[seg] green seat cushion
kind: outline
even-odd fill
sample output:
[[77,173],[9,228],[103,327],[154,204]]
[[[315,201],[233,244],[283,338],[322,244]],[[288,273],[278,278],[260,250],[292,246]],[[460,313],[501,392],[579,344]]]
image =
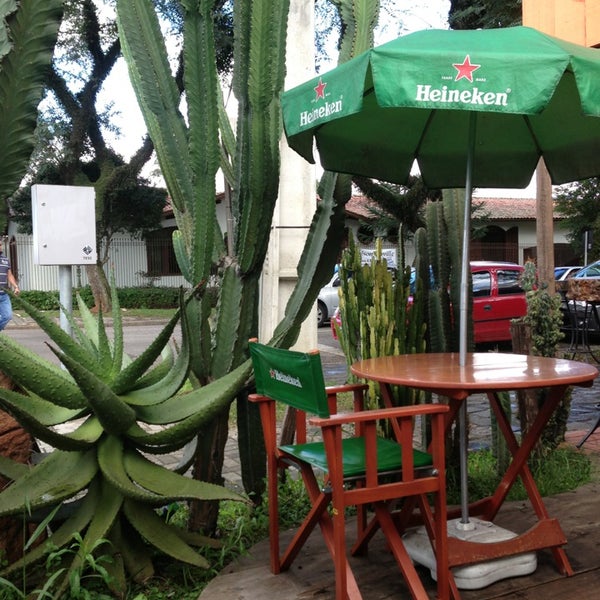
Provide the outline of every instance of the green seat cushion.
[[[365,473],[365,447],[364,438],[351,437],[342,440],[343,468],[343,473],[345,477],[359,476]],[[324,471],[329,471],[323,442],[313,442],[304,444],[280,446],[280,450]],[[378,468],[379,472],[398,470],[402,465],[402,448],[393,440],[377,437]],[[415,468],[428,466],[432,464],[431,454],[412,449]]]

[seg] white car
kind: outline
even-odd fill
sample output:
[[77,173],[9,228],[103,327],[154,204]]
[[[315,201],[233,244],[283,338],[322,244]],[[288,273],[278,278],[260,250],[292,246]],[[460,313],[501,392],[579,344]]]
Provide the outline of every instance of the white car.
[[338,293],[341,283],[337,272],[331,279],[328,284],[321,289],[317,301],[317,319],[318,327],[324,326],[331,318],[339,305],[339,297]]
[[554,267],[554,275],[555,281],[564,281],[572,277],[584,268],[581,266],[563,266],[559,267]]

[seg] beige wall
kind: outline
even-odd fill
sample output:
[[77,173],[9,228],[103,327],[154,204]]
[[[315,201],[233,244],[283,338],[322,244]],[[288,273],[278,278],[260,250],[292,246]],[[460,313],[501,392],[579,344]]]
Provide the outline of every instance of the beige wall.
[[529,26],[554,36],[576,43],[587,46],[600,46],[600,0],[522,0],[523,25]]

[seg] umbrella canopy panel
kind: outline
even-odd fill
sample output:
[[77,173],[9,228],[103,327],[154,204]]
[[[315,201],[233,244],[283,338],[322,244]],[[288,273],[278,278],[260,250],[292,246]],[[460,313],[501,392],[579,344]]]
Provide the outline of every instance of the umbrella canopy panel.
[[600,70],[600,51],[565,42],[524,26],[504,29],[465,31],[427,30],[411,34],[370,50],[339,67],[283,94],[282,100],[285,130],[290,146],[313,163],[313,143],[315,139],[323,168],[328,170],[362,175],[404,184],[416,162],[428,187],[464,187],[469,143],[469,114],[477,114],[472,167],[472,185],[480,187],[526,187],[542,155],[554,184],[587,178],[600,174]]

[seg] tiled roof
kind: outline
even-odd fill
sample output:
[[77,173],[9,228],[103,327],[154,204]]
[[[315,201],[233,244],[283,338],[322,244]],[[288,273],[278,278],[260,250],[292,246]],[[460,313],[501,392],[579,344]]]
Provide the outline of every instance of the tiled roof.
[[369,208],[378,206],[367,197],[362,195],[353,195],[347,203],[345,209],[348,216],[360,219],[369,220],[374,218],[374,214]]
[[[474,205],[482,205],[482,210],[490,220],[501,221],[513,221],[536,220],[536,198],[495,198],[476,197],[472,199]],[[349,201],[346,206],[346,212],[348,216],[360,219],[368,220],[373,218],[373,213],[368,209],[375,204],[368,198],[364,196],[354,195]],[[554,220],[560,220],[561,216],[555,211],[554,216]]]
[[[487,215],[490,220],[505,221],[513,221],[536,220],[536,198],[491,198],[477,197],[472,199],[474,206],[481,205],[481,210]],[[554,210],[554,220],[560,220],[562,216]]]

